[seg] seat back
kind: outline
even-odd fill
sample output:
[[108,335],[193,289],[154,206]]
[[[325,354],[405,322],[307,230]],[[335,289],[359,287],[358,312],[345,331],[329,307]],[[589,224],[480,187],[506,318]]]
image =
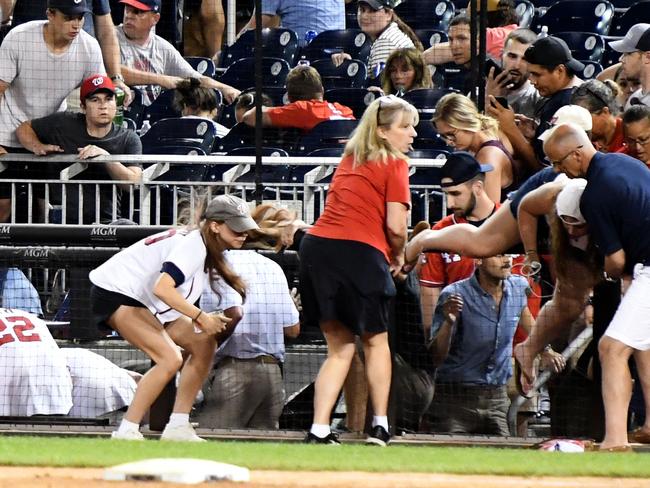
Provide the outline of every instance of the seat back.
[[170,118],[177,118],[181,116],[180,112],[174,108],[173,102],[175,90],[163,90],[157,98],[153,102],[153,103],[144,109],[143,120],[149,120],[150,124],[154,124],[161,119]]
[[213,78],[215,74],[215,65],[213,60],[209,58],[205,57],[189,56],[184,58],[197,72],[209,78]]
[[372,42],[368,36],[360,30],[352,29],[344,30],[330,30],[324,31],[319,34],[306,46],[300,51],[300,57],[313,61],[326,58],[330,58],[331,54],[342,51],[348,54],[354,59],[358,59],[365,63],[369,56]]
[[583,32],[560,32],[553,35],[564,40],[567,44],[571,51],[574,59],[593,61],[600,62],[605,49],[605,40],[598,34]]
[[322,79],[323,87],[327,90],[335,88],[365,88],[367,76],[367,66],[361,61],[356,59],[346,60],[338,66],[335,66],[330,59],[320,59],[312,62],[312,67],[318,71]]
[[536,12],[535,5],[531,1],[527,0],[515,0],[515,10],[517,14],[519,20],[518,24],[520,28],[529,28],[533,22]]
[[626,34],[632,26],[638,23],[650,23],[650,0],[637,1],[633,5],[629,7],[627,11],[621,15],[616,15],[613,20],[609,32],[609,36],[625,36]]
[[[285,28],[266,28],[262,30],[262,49],[264,57],[273,57],[283,59],[288,62],[292,67],[295,63],[298,49],[298,42],[297,35],[293,30]],[[239,37],[235,43],[230,46],[225,47],[220,60],[220,68],[226,68],[238,60],[250,57],[254,57],[255,51],[255,30],[250,30],[245,32]]]
[[368,90],[364,88],[335,88],[326,91],[324,95],[324,99],[329,102],[336,102],[352,109],[354,114],[355,118],[360,119],[368,105],[374,101],[378,96],[377,92]]
[[414,31],[416,35],[421,42],[425,50],[428,49],[434,45],[439,43],[448,41],[448,37],[447,32],[441,30],[431,29],[418,29]]
[[308,133],[301,137],[296,146],[296,153],[301,154],[307,154],[319,148],[330,147],[343,148],[352,132],[357,125],[358,120],[329,120],[320,123],[316,126]]
[[408,91],[404,94],[403,99],[413,105],[417,109],[420,114],[433,114],[435,108],[439,100],[444,96],[450,93],[458,93],[458,91],[453,89],[423,88]]
[[164,146],[182,146],[201,149],[204,153],[209,154],[217,137],[216,134],[216,127],[209,120],[198,118],[170,118],[160,120],[154,124],[141,138],[144,154],[161,154],[160,148]]
[[607,35],[614,15],[614,7],[608,0],[562,0],[551,5],[545,13],[535,21],[535,31],[540,32],[543,26],[547,27],[549,33],[566,32],[590,32],[602,35]]
[[[227,68],[219,81],[225,84],[232,86],[241,90],[245,90],[255,86],[255,59],[251,57],[237,60]],[[266,57],[262,59],[262,75],[265,85],[270,86],[284,86],[290,67],[286,60],[278,58],[268,58]]]
[[[291,170],[289,165],[272,165],[262,164],[262,181],[266,183],[282,183],[291,181]],[[225,154],[228,156],[255,156],[256,150],[255,146],[248,146],[232,149]],[[282,148],[268,147],[262,147],[262,156],[285,157],[289,156],[288,152]],[[251,182],[255,181],[255,169],[252,165],[250,170],[244,173],[235,180],[239,182]]]
[[581,73],[578,73],[578,77],[584,79],[582,80],[587,80],[595,78],[599,74],[604,70],[601,64],[595,61],[591,61],[585,60],[586,61],[581,61],[585,66]]
[[395,13],[407,24],[413,29],[434,29],[444,31],[448,30],[449,23],[455,14],[455,4],[450,0],[409,0],[402,3],[395,8]]
[[[245,146],[255,146],[255,132],[254,128],[241,123],[234,125],[228,133],[222,138],[215,141],[212,150],[213,153],[226,153],[234,149]],[[262,136],[262,146],[279,147],[286,149],[293,149],[302,134],[300,130],[291,128],[285,129],[281,129],[269,127],[265,127]]]
[[412,145],[414,150],[439,150],[450,151],[454,148],[449,147],[438,133],[430,120],[421,120],[415,128],[417,135]]

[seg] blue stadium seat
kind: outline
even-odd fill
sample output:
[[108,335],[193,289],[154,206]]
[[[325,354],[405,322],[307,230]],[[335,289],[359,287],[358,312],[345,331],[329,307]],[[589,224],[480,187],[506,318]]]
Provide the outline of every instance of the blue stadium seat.
[[158,97],[154,100],[152,104],[145,108],[144,113],[144,119],[148,119],[152,125],[159,120],[166,118],[173,118],[181,116],[180,112],[175,109],[173,105],[175,90],[163,90]]
[[214,125],[208,121],[198,118],[169,118],[160,120],[153,125],[141,138],[144,154],[165,154],[160,152],[162,146],[183,146],[201,150],[205,153],[210,153],[216,138],[216,129]]
[[424,88],[420,89],[416,89],[406,92],[403,99],[416,107],[416,108],[420,114],[433,114],[436,105],[442,97],[450,93],[458,93],[458,91],[453,89]]
[[301,137],[296,146],[296,154],[307,154],[317,149],[328,147],[343,148],[348,139],[358,122],[357,120],[332,120],[322,122],[316,126],[308,133]]
[[638,23],[650,23],[650,0],[638,1],[638,0],[621,15],[615,15],[610,28],[609,33],[610,36],[617,36],[624,37],[626,34],[632,26]]
[[326,59],[320,59],[312,62],[312,67],[318,71],[322,79],[323,87],[327,90],[335,88],[366,88],[367,70],[365,63],[357,59],[346,60],[340,65],[335,67],[330,58]]
[[[242,59],[236,61],[228,67],[221,77],[219,81],[242,90],[246,90],[255,86],[255,59],[251,57]],[[290,67],[286,60],[279,58],[269,58],[265,57],[262,61],[262,75],[265,85],[270,86],[284,86]]]
[[139,89],[135,88],[131,88],[132,95],[133,97],[131,103],[124,110],[124,116],[134,121],[138,130],[141,126],[144,118],[144,113],[146,108],[142,102],[142,93]]
[[127,117],[124,117],[122,124],[122,128],[135,131],[137,128],[136,124],[134,120]]
[[[262,181],[265,183],[282,183],[291,181],[291,167],[288,165],[270,165],[262,164]],[[255,147],[250,146],[232,149],[225,154],[228,156],[255,156]],[[262,156],[288,157],[289,155],[287,151],[281,148],[269,147],[262,147]],[[255,168],[252,164],[250,170],[238,177],[235,181],[242,182],[251,182],[255,181]]]
[[[265,57],[281,58],[288,62],[291,67],[295,64],[298,47],[298,41],[296,33],[293,30],[284,28],[267,28],[262,30],[262,50]],[[249,30],[242,34],[235,43],[230,46],[225,47],[223,52],[219,61],[220,68],[227,68],[237,60],[250,57],[254,57],[255,47],[255,30]]]
[[439,43],[448,41],[448,36],[446,31],[439,30],[433,29],[418,29],[414,31],[416,35],[423,45],[424,49],[428,49],[434,45]]
[[359,29],[357,14],[358,6],[358,2],[350,2],[345,4],[345,12],[346,26],[346,30],[353,29]]
[[585,66],[581,73],[578,73],[578,77],[584,80],[594,79],[599,73],[603,71],[603,67],[600,63],[593,61],[583,60],[585,61],[581,61]]
[[415,127],[418,136],[414,139],[413,148],[415,150],[443,150],[450,151],[454,148],[449,147],[438,133],[430,120],[420,120],[419,124]]
[[433,78],[434,85],[441,88],[454,89],[466,94],[469,90],[468,83],[471,77],[471,72],[463,66],[458,65],[452,62],[453,63],[447,63],[437,66]]
[[614,64],[618,63],[622,54],[618,52],[613,50],[609,45],[607,40],[605,47],[600,63],[604,69]]
[[515,9],[519,20],[518,24],[520,28],[528,28],[533,22],[536,12],[535,5],[529,0],[515,0]]
[[600,62],[605,48],[605,41],[602,36],[593,33],[585,32],[557,32],[554,36],[564,40],[570,49],[575,59]]
[[270,97],[273,103],[273,106],[281,106],[289,103],[287,95],[287,91],[284,85],[280,86],[262,86],[262,92]]
[[449,23],[455,14],[455,4],[450,0],[406,0],[395,8],[395,13],[407,24],[413,29],[433,29],[447,31]]
[[[234,125],[226,136],[216,140],[212,148],[212,153],[218,153],[222,154],[234,149],[244,146],[255,146],[255,133],[254,128],[241,123]],[[266,127],[263,129],[262,146],[279,147],[289,150],[294,148],[302,133],[299,129],[281,129]]]
[[329,102],[336,102],[352,109],[356,118],[358,119],[362,117],[363,113],[369,104],[371,103],[379,96],[377,92],[371,91],[364,88],[336,88],[325,91],[324,99]]
[[210,78],[213,78],[215,74],[215,65],[212,59],[205,57],[195,57],[189,56],[184,59],[200,74]]
[[218,118],[217,122],[228,128],[232,128],[236,124],[235,111],[235,103],[223,106],[219,111]]
[[543,25],[547,27],[549,33],[566,32],[591,32],[603,35],[607,35],[614,13],[614,7],[608,0],[563,0],[551,5],[545,13],[545,14],[535,20],[534,29],[536,32],[540,32]]
[[331,57],[331,54],[342,51],[350,55],[354,59],[358,59],[365,63],[369,55],[372,42],[366,34],[359,30],[350,29],[348,30],[332,30],[324,31],[319,34],[306,46],[300,51],[300,57],[312,61]]

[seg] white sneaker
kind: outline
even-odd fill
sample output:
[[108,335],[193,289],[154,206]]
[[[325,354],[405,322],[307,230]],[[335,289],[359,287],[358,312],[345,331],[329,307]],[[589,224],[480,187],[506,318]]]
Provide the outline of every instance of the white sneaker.
[[116,430],[112,432],[111,437],[113,439],[121,440],[138,441],[144,441],[145,439],[143,435],[137,430],[129,430],[121,432]]
[[189,424],[179,425],[171,427],[167,424],[160,438],[161,440],[166,441],[195,442],[206,442],[206,440],[196,435],[194,428]]

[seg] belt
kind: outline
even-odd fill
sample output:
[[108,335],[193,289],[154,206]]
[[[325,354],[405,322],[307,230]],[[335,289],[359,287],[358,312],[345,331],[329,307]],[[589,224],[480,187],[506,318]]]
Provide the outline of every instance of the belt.
[[274,364],[279,365],[280,361],[272,355],[261,355],[251,358],[238,358],[230,356],[226,357],[217,363],[216,367],[222,364],[226,364],[228,362],[253,362],[265,364]]
[[435,393],[444,394],[465,396],[468,395],[474,395],[481,396],[485,398],[497,398],[507,392],[506,385],[480,385],[456,383],[435,383]]

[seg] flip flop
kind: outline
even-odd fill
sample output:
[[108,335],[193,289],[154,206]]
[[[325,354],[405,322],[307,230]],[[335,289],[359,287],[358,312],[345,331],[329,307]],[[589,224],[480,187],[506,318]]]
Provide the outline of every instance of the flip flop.
[[532,385],[534,383],[533,379],[524,372],[517,358],[513,356],[514,358],[514,367],[515,383],[517,391],[521,396],[528,399],[532,398],[534,395],[533,391],[524,392],[522,378],[523,376],[527,382]]
[[615,446],[608,448],[601,448],[596,450],[595,452],[606,453],[634,453],[634,451],[631,445],[618,445],[620,446]]
[[631,442],[646,444],[650,444],[650,431],[646,430],[641,427],[639,427],[628,434],[628,440]]

